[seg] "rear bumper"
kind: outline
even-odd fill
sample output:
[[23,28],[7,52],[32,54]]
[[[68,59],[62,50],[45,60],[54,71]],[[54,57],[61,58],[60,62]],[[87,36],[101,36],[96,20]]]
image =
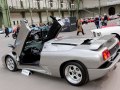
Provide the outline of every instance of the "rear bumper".
[[118,52],[118,54],[115,59],[114,57],[114,60],[109,62],[112,64],[108,64],[110,65],[105,68],[92,69],[88,69],[89,76],[89,80],[94,80],[99,78],[103,76],[108,72],[114,70],[115,66],[116,68],[116,64],[120,59],[120,54]]

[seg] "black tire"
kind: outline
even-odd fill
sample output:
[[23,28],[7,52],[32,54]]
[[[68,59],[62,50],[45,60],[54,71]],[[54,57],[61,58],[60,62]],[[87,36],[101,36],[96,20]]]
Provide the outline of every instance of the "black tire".
[[[13,71],[17,71],[17,69],[18,71],[17,66],[14,60],[11,56],[7,56],[5,59],[5,63],[8,70]],[[10,62],[11,62],[13,66],[11,66],[11,69],[9,65],[10,65]],[[12,69],[12,67],[13,67],[13,68]]]
[[[69,62],[64,66],[64,68],[63,68],[63,73],[65,78],[67,82],[70,83],[71,85],[73,85],[73,86],[80,86],[86,84],[88,81],[89,79],[88,73],[86,67],[82,63],[78,63],[78,62]],[[71,72],[69,72],[70,75],[70,77],[69,77],[69,75],[67,77],[66,72],[68,73],[66,70],[69,67],[69,69],[72,68],[71,66],[74,66],[77,67],[76,70],[79,68],[79,70],[77,71],[77,73],[73,70],[73,72],[71,71]],[[78,73],[78,71],[80,70],[81,73]],[[78,79],[80,78],[80,80],[77,80],[77,77],[78,77]],[[74,74],[75,74],[75,77]],[[76,75],[76,74],[78,74]],[[72,78],[70,79],[70,78]],[[70,67],[69,66],[70,66]],[[80,75],[81,74],[81,75]],[[72,76],[73,76],[73,77]]]

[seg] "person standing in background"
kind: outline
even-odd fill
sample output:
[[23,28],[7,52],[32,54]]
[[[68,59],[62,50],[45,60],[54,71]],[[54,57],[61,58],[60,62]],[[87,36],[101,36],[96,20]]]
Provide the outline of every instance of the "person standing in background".
[[5,27],[5,37],[9,37],[9,31],[8,27]]
[[18,24],[13,30],[13,34],[12,35],[13,39],[16,39],[18,35],[20,29],[20,25]]
[[100,28],[100,21],[99,23],[100,20],[98,16],[96,16],[94,22],[96,26],[97,29]]
[[80,32],[84,35],[85,34],[83,30],[82,25],[79,19],[76,21],[77,32],[77,36],[78,36]]
[[104,20],[103,18],[104,26],[107,26],[108,18],[107,14],[104,14]]

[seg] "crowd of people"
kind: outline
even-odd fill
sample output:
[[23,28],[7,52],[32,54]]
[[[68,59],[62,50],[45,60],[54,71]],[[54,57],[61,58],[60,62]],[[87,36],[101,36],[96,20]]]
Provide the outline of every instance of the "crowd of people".
[[[97,16],[94,18],[94,22],[96,26],[97,29],[101,28],[101,26],[107,26],[108,20],[108,18],[107,13],[106,15],[105,13],[103,18],[99,16]],[[85,34],[83,29],[82,24],[80,20],[79,18],[76,22],[77,33],[77,37],[81,31],[82,35],[84,35]]]
[[[5,37],[9,37],[9,34],[12,33],[12,37],[15,39],[16,38],[18,34],[20,29],[20,25],[19,24],[15,26],[11,29],[13,30],[11,32],[8,27],[4,27],[3,30],[5,34]],[[51,23],[43,24],[45,23],[41,23],[38,25],[39,24],[34,24],[30,25],[30,28],[33,30],[39,30],[48,31],[51,25]]]
[[5,33],[5,37],[9,37],[9,34],[12,33],[14,33],[11,35],[15,35],[13,36],[17,35],[20,29],[20,25],[16,25],[14,28],[4,27],[2,29],[4,32]]
[[[104,17],[102,20],[100,16],[96,16],[94,19],[94,23],[95,23],[97,29],[101,27],[102,26],[107,26],[108,18],[109,17],[105,14],[104,13]],[[35,24],[30,25],[30,28],[33,30],[39,30],[37,29],[41,30],[48,31],[51,25],[51,23],[47,23],[47,24],[40,23],[39,25],[35,25]],[[77,37],[81,31],[82,35],[84,35],[85,34],[83,28],[82,29],[82,24],[80,20],[79,18],[76,22],[77,34],[76,33]],[[16,25],[13,29],[13,33],[12,36],[13,38],[17,37],[18,34],[20,29],[20,25]],[[4,31],[5,29],[5,37],[9,37],[9,32],[10,34],[9,29],[8,27],[5,27]]]
[[103,19],[99,16],[96,16],[94,22],[96,26],[97,29],[101,27],[102,26],[107,26],[108,18],[108,17],[105,13]]

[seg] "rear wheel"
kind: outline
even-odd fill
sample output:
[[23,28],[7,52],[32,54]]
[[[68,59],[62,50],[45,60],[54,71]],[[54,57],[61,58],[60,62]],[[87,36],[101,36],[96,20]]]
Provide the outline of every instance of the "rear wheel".
[[11,56],[7,56],[5,60],[6,67],[11,71],[16,71],[17,70],[17,66],[14,60]]
[[75,62],[70,62],[66,64],[63,71],[65,79],[71,84],[75,86],[79,86],[85,84],[88,80],[88,76],[87,72],[85,68],[82,64]]

